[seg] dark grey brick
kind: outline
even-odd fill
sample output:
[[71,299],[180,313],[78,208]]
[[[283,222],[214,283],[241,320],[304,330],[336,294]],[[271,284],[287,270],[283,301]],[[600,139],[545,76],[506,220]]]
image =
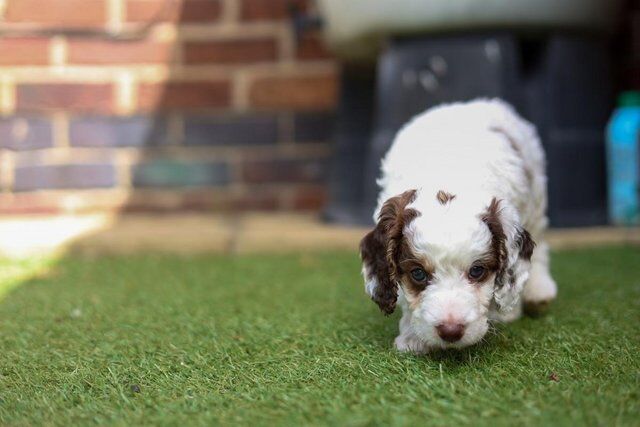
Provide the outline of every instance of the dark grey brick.
[[106,188],[115,186],[116,182],[116,171],[112,164],[68,164],[63,165],[24,166],[16,168],[14,178],[14,191],[30,191],[44,189],[73,189]]
[[265,145],[278,143],[278,121],[276,115],[255,115],[222,116],[189,116],[185,118],[185,140],[187,145],[231,146],[240,145]]
[[294,140],[297,142],[326,142],[331,140],[333,136],[335,120],[335,114],[327,112],[325,113],[299,113],[294,116]]
[[132,174],[134,187],[195,187],[218,186],[227,184],[230,180],[230,173],[229,164],[222,162],[191,162],[167,160],[158,160],[158,161],[136,165],[133,168]]
[[72,118],[70,125],[70,143],[74,146],[97,147],[138,147],[163,145],[168,142],[168,123],[165,117],[138,116],[128,117],[94,116]]
[[19,151],[45,148],[53,146],[53,137],[52,124],[49,118],[32,116],[13,116],[6,118],[0,118],[0,148],[2,148]]
[[253,183],[317,183],[325,181],[327,170],[327,162],[322,159],[276,159],[272,160],[252,160],[246,161],[243,165],[243,178],[246,182]]

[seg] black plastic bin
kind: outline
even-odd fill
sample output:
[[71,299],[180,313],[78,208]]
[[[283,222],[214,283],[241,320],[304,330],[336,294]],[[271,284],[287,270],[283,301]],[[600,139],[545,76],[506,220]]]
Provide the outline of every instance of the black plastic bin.
[[397,130],[413,116],[433,106],[448,102],[469,100],[480,97],[499,97],[511,103],[524,116],[537,126],[547,153],[549,182],[549,215],[552,227],[597,225],[606,223],[606,192],[604,146],[604,128],[613,104],[612,79],[606,44],[600,39],[584,36],[558,34],[549,37],[524,39],[508,33],[470,34],[393,40],[378,61],[377,70],[345,66],[342,85],[343,89],[330,190],[330,204],[325,214],[329,220],[345,223],[370,224],[378,190],[375,181],[379,173],[380,159],[388,149]]

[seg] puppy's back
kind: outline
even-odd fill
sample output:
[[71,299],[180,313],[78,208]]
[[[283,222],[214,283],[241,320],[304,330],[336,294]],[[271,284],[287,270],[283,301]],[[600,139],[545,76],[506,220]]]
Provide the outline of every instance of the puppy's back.
[[[522,195],[512,193],[542,192],[545,182],[529,182],[527,176],[544,178],[544,157],[539,139],[534,127],[522,118],[506,103],[498,99],[488,100],[483,99],[464,103],[454,103],[433,108],[417,116],[405,125],[398,133],[391,148],[383,160],[381,177],[379,183],[381,190],[379,202],[411,188],[421,189],[433,194],[441,189],[457,194],[471,194],[477,197],[484,193],[519,199]],[[512,183],[506,188],[504,182]]]

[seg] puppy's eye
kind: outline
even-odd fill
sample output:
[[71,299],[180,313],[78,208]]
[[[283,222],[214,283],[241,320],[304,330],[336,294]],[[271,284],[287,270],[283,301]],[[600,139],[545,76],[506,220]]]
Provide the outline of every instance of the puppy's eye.
[[417,282],[422,282],[426,281],[427,277],[428,277],[426,272],[424,269],[420,268],[416,268],[411,271],[411,277]]
[[477,265],[473,265],[470,269],[468,273],[469,278],[473,280],[479,280],[483,278],[486,272],[486,270],[483,266]]

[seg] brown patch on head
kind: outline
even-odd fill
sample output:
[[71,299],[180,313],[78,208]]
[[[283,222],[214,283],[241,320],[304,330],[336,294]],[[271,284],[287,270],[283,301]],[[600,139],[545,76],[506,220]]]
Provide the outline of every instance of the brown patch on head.
[[386,201],[381,209],[376,227],[363,238],[360,244],[360,253],[368,275],[367,280],[374,279],[378,282],[372,298],[386,315],[394,311],[397,299],[397,283],[399,271],[398,262],[407,256],[409,249],[404,239],[403,234],[404,228],[419,214],[418,210],[406,208],[416,198],[416,190],[409,190]]
[[440,204],[444,205],[453,200],[456,196],[450,193],[441,190],[437,192],[436,197]]
[[506,244],[506,237],[500,217],[500,201],[494,197],[491,202],[486,211],[482,216],[482,220],[488,227],[492,235],[491,247],[487,267],[496,273],[495,283],[499,287],[503,286],[506,266],[508,256]]

